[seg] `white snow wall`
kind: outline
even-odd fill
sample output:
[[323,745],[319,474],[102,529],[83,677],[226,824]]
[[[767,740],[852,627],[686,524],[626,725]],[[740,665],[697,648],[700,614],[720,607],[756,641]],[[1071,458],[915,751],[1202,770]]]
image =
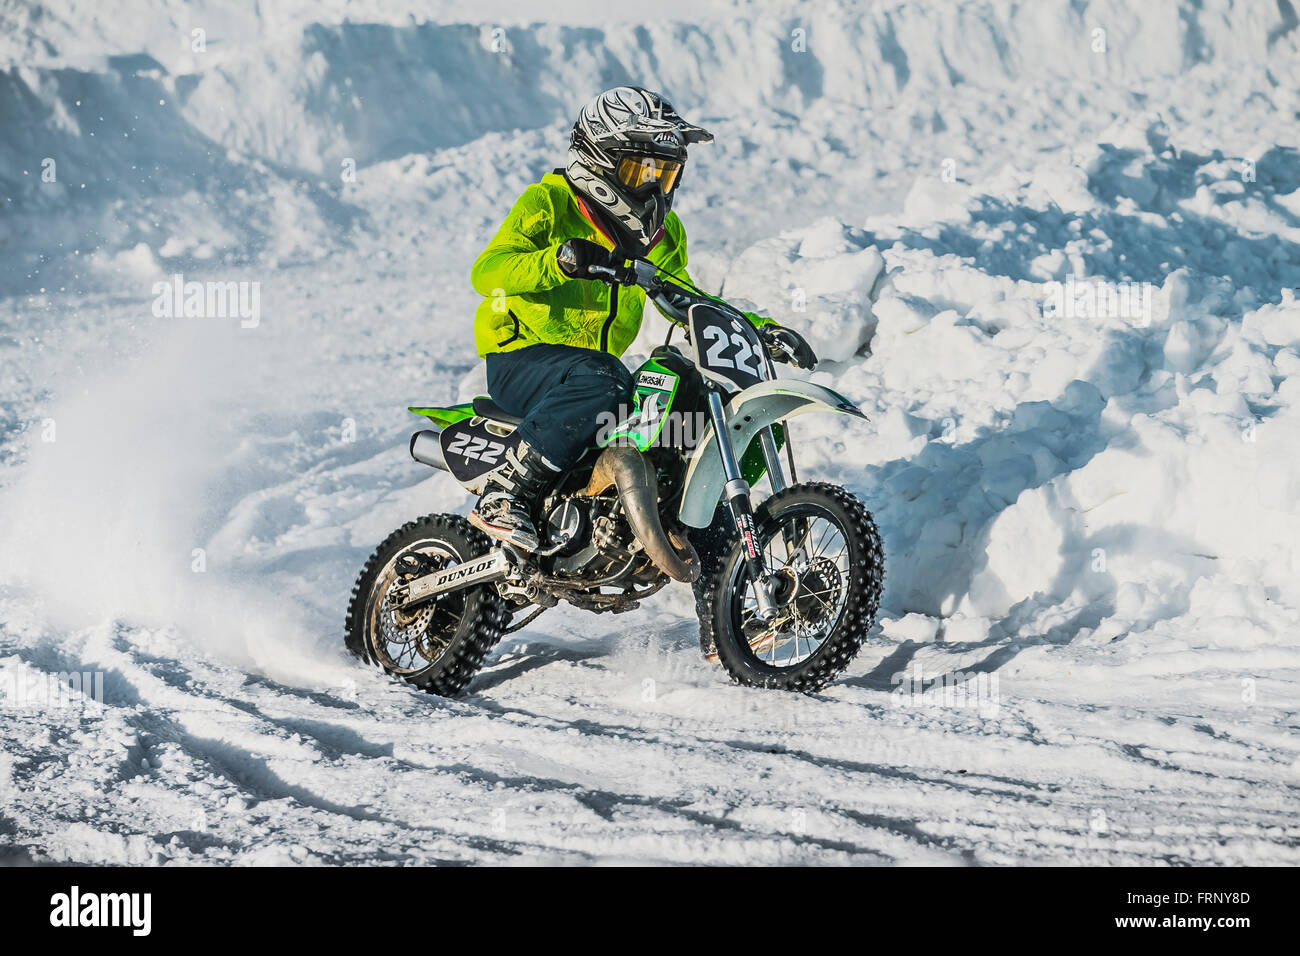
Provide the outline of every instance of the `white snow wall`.
[[[1124,84],[1216,60],[1261,63],[1295,25],[1289,2],[1013,2],[818,6],[705,7],[703,22],[616,23],[607,26],[312,22],[313,7],[279,7],[264,22],[207,4],[187,22],[160,3],[156,21],[112,3],[50,5],[96,41],[88,50],[48,39],[59,14],[12,12],[0,75],[0,245],[6,264],[0,282],[25,290],[52,283],[40,258],[131,248],[154,235],[153,223],[182,214],[233,230],[223,254],[240,259],[258,256],[275,227],[259,199],[278,187],[345,230],[354,217],[337,196],[338,169],[345,158],[366,164],[457,145],[488,133],[563,124],[595,89],[632,81],[655,85],[700,119],[735,118],[771,110],[800,114],[828,104],[887,110],[905,95],[938,97],[956,85],[1032,86],[1063,78]],[[204,52],[192,52],[185,44],[191,21],[210,24]],[[1110,56],[1090,56],[1087,43],[1093,29],[1104,29]],[[42,161],[57,161],[57,181],[42,182]]]

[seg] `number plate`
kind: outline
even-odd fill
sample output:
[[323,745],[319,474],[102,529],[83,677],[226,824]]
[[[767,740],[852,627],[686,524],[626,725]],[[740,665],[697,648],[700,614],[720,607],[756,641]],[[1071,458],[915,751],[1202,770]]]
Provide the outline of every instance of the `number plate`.
[[456,480],[471,490],[477,491],[486,475],[506,462],[506,452],[520,442],[516,432],[501,436],[489,430],[486,421],[479,417],[452,424],[442,431],[439,440],[448,469]]
[[754,328],[748,321],[710,305],[697,303],[689,309],[690,331],[696,354],[696,364],[705,377],[723,382],[737,389],[743,389],[769,379],[770,375],[766,352]]

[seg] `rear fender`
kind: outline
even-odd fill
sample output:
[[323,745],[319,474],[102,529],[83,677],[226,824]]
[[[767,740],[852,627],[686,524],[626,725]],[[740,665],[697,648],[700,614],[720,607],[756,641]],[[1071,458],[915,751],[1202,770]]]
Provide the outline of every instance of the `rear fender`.
[[408,411],[428,418],[442,428],[474,417],[474,413],[470,402],[460,405],[445,407],[408,407]]

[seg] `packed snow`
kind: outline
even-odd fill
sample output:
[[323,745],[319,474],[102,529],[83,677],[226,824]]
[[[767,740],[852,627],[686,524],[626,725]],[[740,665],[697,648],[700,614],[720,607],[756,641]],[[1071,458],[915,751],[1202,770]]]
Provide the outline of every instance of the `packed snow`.
[[[0,726],[0,861],[97,863],[545,863],[1270,864],[1299,862],[1300,541],[1300,29],[1291,1],[847,3],[825,8],[752,0],[664,3],[652,23],[581,0],[523,13],[506,3],[416,5],[65,0],[0,7]],[[370,550],[393,528],[419,514],[467,510],[471,500],[449,477],[409,461],[407,407],[481,393],[468,267],[521,188],[561,162],[575,110],[598,90],[627,81],[659,89],[718,139],[695,150],[678,200],[697,282],[803,331],[825,361],[812,376],[858,401],[872,421],[807,415],[793,425],[800,475],[845,484],[868,504],[884,535],[888,577],[879,626],[844,677],[811,698],[737,687],[699,653],[690,590],[675,586],[617,619],[560,607],[502,642],[464,698],[430,698],[345,656],[340,632],[351,583]],[[222,316],[195,317],[164,291],[174,278],[236,285]],[[667,330],[654,316],[625,360],[633,365]]]

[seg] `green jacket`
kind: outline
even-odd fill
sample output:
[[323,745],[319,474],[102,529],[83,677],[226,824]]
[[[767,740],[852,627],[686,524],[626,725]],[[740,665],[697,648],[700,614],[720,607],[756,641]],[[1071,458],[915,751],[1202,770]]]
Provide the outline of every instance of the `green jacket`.
[[[600,350],[621,356],[638,334],[642,320],[646,293],[637,286],[612,288],[604,282],[568,278],[559,269],[556,259],[557,247],[570,238],[584,238],[612,250],[613,244],[584,216],[566,179],[555,173],[547,173],[539,183],[528,186],[471,269],[472,287],[485,298],[476,310],[474,328],[478,355],[514,350],[538,343],[563,344]],[[645,258],[688,281],[685,231],[676,213],[667,214],[663,236]]]

